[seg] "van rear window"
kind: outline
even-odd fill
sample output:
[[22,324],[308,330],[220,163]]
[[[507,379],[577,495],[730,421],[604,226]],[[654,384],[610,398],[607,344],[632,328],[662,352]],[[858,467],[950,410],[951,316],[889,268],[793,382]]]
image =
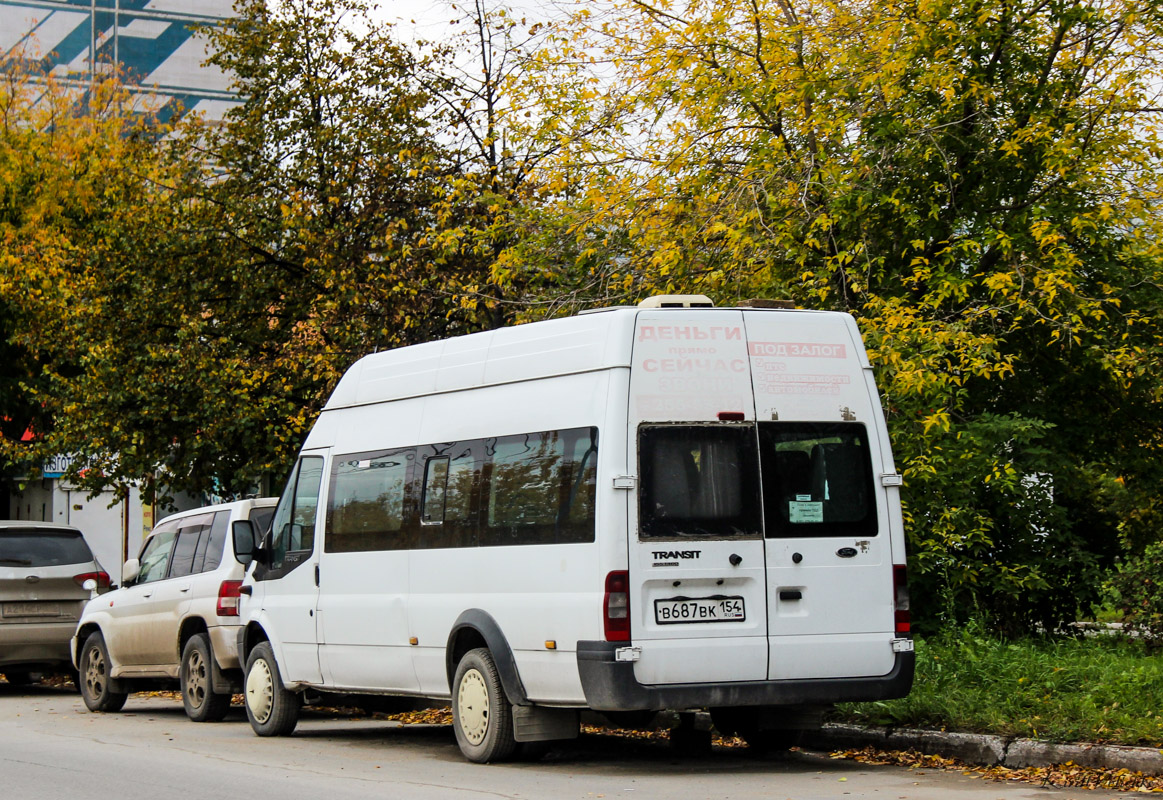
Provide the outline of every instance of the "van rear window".
[[759,477],[756,456],[755,430],[752,424],[642,426],[639,430],[639,448],[641,487],[639,494],[640,535],[644,538],[702,537],[759,537],[761,532]]
[[41,567],[87,563],[93,560],[92,553],[79,532],[54,530],[49,531],[32,528],[19,528],[0,531],[0,566],[31,567]]
[[858,423],[759,422],[760,461],[763,469],[764,506],[768,538],[844,536],[871,537],[877,534],[875,498],[867,433],[863,425]]

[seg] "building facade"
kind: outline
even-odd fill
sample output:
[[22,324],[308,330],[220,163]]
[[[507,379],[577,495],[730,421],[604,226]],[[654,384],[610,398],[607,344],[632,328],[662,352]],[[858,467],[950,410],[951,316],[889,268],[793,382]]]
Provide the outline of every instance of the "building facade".
[[163,123],[191,110],[211,119],[219,119],[237,102],[228,73],[204,63],[208,55],[206,36],[197,34],[200,27],[218,25],[232,16],[231,0],[0,0],[0,51],[5,57],[35,65],[62,81],[92,81],[119,66],[130,89],[139,97],[142,110],[156,113]]
[[[80,88],[119,69],[139,110],[156,114],[165,123],[186,112],[196,112],[213,121],[240,102],[232,89],[230,75],[205,63],[208,54],[206,37],[197,33],[201,27],[221,24],[233,15],[231,0],[0,0],[0,62],[24,64]],[[0,493],[0,517],[72,524],[81,529],[102,566],[120,583],[124,559],[136,556],[144,536],[161,516],[219,500],[179,495],[169,507],[154,508],[144,503],[136,488],[119,498],[109,491],[92,497],[63,479],[69,458],[61,457],[43,465],[40,477],[15,478],[12,493]]]

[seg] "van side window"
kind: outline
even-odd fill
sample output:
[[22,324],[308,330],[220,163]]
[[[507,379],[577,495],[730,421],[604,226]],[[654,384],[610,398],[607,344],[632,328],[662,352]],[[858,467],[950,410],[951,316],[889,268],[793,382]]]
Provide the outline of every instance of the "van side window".
[[[563,464],[563,446],[556,432],[497,438],[491,448],[491,469],[488,494],[488,526],[496,542],[529,538],[532,526],[551,526],[556,518],[559,502],[558,492]],[[534,533],[531,538],[542,538]]]
[[597,428],[580,428],[430,445],[401,451],[337,455],[333,467],[324,547],[327,552],[333,552],[592,542],[595,535]]
[[449,468],[444,501],[444,519],[445,523],[473,527],[472,508],[473,491],[479,478],[477,465],[471,445],[461,444],[453,447]]
[[597,461],[597,430],[592,428],[574,439],[572,451],[569,493],[567,500],[568,519],[573,536],[565,540],[581,542],[591,541],[595,517]]
[[330,552],[356,552],[397,549],[401,548],[401,534],[405,521],[406,493],[413,454],[410,449],[367,455],[337,457],[333,463],[325,551]]
[[642,487],[639,496],[640,535],[644,538],[709,537],[759,537],[761,529],[755,433],[752,425],[714,424],[710,425],[642,425],[639,430],[639,456]]
[[449,469],[449,459],[447,455],[426,459],[423,497],[421,511],[421,522],[425,524],[443,524],[445,517],[446,499]]
[[764,503],[768,537],[877,536],[876,508],[867,430],[859,423],[759,422],[759,436],[764,488]]
[[416,541],[411,546],[425,549],[467,547],[477,545],[476,515],[473,506],[475,492],[481,481],[478,453],[483,452],[483,442],[474,440],[421,447],[416,450],[423,459],[424,468],[423,479],[418,491],[422,492]]
[[594,516],[592,483],[597,472],[586,475],[590,464],[596,464],[597,429],[581,428],[488,439],[486,450],[492,468],[487,473],[487,488],[481,493],[487,511],[479,542],[484,546],[571,543],[594,541]]
[[288,554],[308,552],[313,549],[316,517],[322,473],[323,458],[315,456],[306,456],[301,459],[290,479],[277,507],[272,526],[269,573],[276,573],[266,577],[273,577],[302,562],[303,558],[288,558]]

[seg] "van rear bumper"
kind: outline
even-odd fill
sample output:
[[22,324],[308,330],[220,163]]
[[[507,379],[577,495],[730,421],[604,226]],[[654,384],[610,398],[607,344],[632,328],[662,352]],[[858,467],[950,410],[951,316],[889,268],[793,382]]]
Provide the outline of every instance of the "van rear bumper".
[[912,687],[915,665],[915,652],[896,653],[893,669],[885,675],[869,677],[649,685],[640,684],[634,676],[634,662],[615,661],[615,651],[627,644],[601,641],[579,641],[577,645],[578,670],[587,706],[596,711],[651,710],[741,706],[775,706],[882,700],[905,697]]

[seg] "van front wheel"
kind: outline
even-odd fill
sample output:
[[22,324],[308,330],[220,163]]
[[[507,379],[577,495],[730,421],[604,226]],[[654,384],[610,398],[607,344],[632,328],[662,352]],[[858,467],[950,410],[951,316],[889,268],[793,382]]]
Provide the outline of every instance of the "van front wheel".
[[286,736],[292,733],[297,723],[302,700],[301,695],[289,691],[283,687],[277,664],[269,642],[262,642],[253,649],[247,660],[245,686],[245,705],[248,718],[253,729],[258,736]]
[[463,754],[471,761],[482,763],[507,760],[517,750],[513,732],[512,707],[506,696],[495,664],[488,649],[478,648],[467,652],[459,662],[453,682],[453,725],[457,742]]

